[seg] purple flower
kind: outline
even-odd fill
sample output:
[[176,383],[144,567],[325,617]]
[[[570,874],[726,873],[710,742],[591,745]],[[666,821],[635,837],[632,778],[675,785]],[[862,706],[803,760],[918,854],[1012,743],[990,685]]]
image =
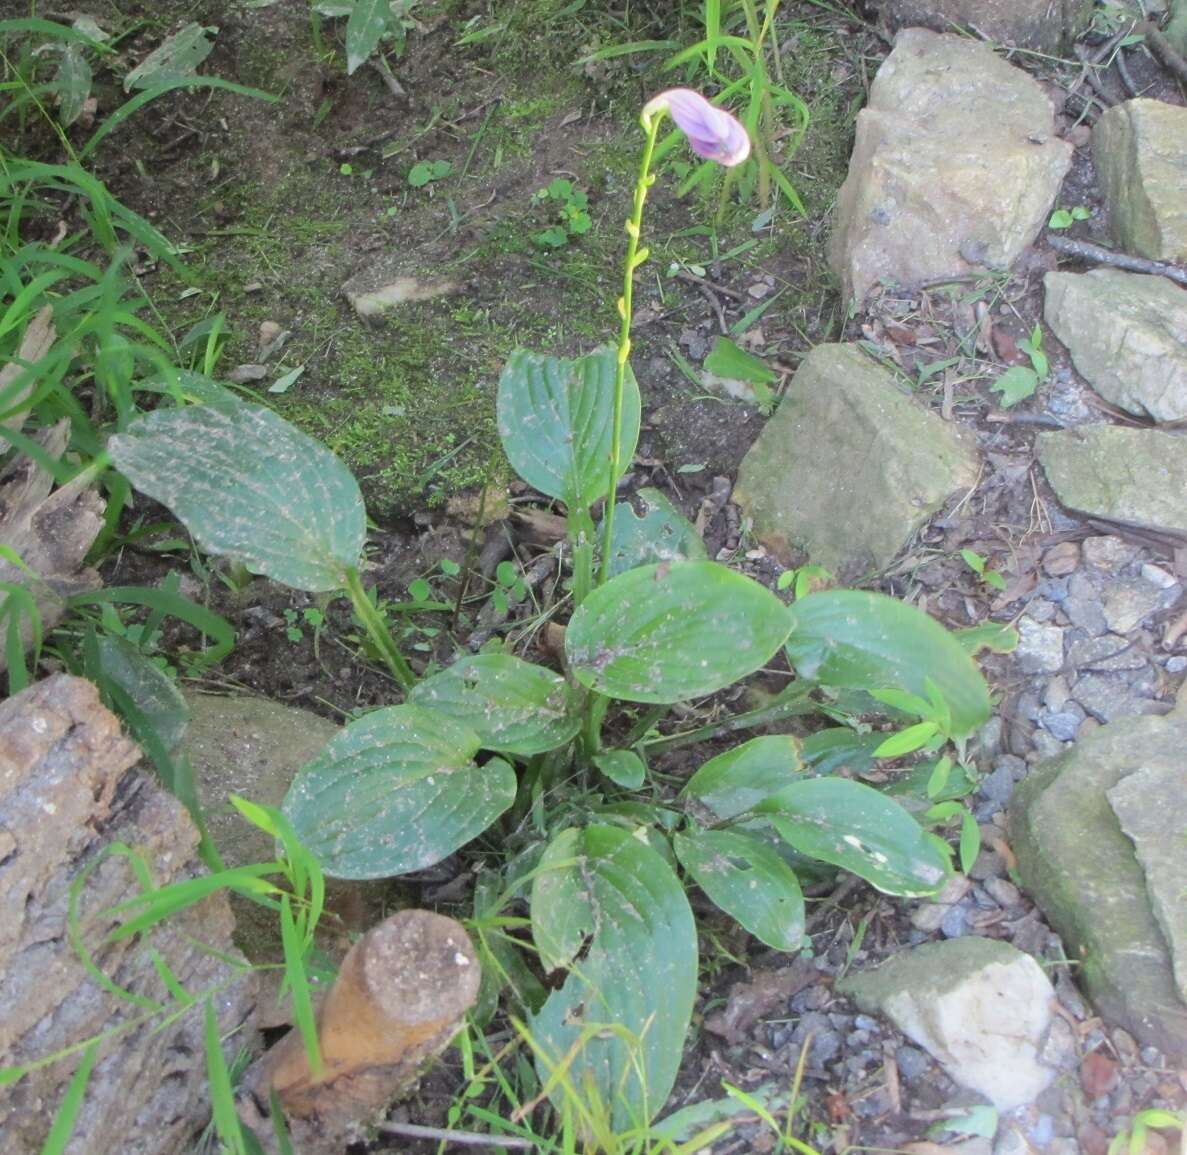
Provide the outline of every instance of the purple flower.
[[662,92],[647,103],[642,113],[645,124],[654,114],[667,112],[680,130],[686,135],[693,150],[700,157],[730,167],[740,164],[750,155],[750,141],[744,126],[729,113],[715,106],[694,90],[683,88],[676,88]]

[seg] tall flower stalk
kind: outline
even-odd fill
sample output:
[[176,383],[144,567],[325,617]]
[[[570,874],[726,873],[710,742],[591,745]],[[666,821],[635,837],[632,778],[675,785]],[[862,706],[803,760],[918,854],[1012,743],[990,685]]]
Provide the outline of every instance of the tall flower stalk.
[[611,559],[617,485],[622,472],[621,441],[625,379],[630,357],[633,313],[633,289],[635,272],[648,258],[649,248],[640,246],[643,214],[648,192],[656,180],[651,168],[660,125],[665,115],[670,115],[698,156],[731,167],[742,163],[750,153],[750,140],[745,128],[729,113],[714,106],[698,93],[688,89],[672,89],[659,94],[645,105],[640,118],[645,137],[631,215],[625,225],[628,241],[624,266],[623,289],[617,303],[620,320],[612,414],[611,467],[603,517],[602,555],[598,578],[599,585],[607,581]]

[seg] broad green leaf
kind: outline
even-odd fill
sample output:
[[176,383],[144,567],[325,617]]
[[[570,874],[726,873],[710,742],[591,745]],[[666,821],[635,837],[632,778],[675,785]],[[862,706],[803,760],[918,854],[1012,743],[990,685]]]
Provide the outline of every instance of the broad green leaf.
[[769,735],[750,740],[705,762],[684,787],[680,797],[693,800],[711,811],[720,819],[730,819],[753,809],[764,800],[782,789],[804,773],[799,739],[789,735]]
[[64,128],[72,125],[82,113],[87,99],[91,92],[92,72],[79,44],[68,44],[64,49],[53,83],[59,98],[59,122]]
[[191,22],[165,40],[136,67],[127,74],[124,81],[124,92],[130,92],[135,89],[148,89],[192,76],[214,47],[207,33],[215,33],[217,29]]
[[875,750],[875,756],[879,758],[892,758],[904,756],[922,748],[934,739],[939,732],[939,727],[934,721],[924,721],[908,727],[887,737]]
[[565,744],[579,732],[581,721],[578,696],[559,674],[506,654],[481,654],[463,659],[412,688],[407,701],[442,714],[475,731],[483,748],[524,756],[543,753]]
[[897,688],[927,698],[928,678],[934,681],[951,711],[951,736],[958,738],[969,735],[989,718],[991,707],[988,688],[973,661],[954,636],[926,613],[885,595],[856,590],[831,590],[811,594],[795,603],[796,627],[786,647],[789,660],[801,676],[829,686],[866,690]]
[[779,380],[779,375],[768,367],[759,359],[741,348],[727,337],[717,337],[713,347],[703,364],[705,388],[720,390],[735,398],[754,401],[766,410],[772,407],[774,399],[770,386]]
[[499,758],[479,766],[472,761],[481,744],[477,734],[447,717],[413,704],[380,709],[352,723],[328,743],[320,755],[297,774],[282,807],[302,844],[320,861],[327,876],[351,879],[382,878],[422,869],[437,863],[484,831],[513,803],[516,790],[515,770]]
[[946,884],[951,870],[945,853],[904,808],[871,787],[842,777],[810,778],[789,786],[759,806],[785,840],[798,851],[854,873],[885,893],[913,897],[935,894]]
[[245,404],[226,409],[206,405],[155,410],[110,439],[107,446],[117,468],[140,490],[169,508],[186,526],[203,549],[229,558],[291,587],[316,593],[342,588],[346,569],[358,563],[365,537],[365,512],[358,485],[347,468],[327,449],[266,408]]
[[616,505],[609,573],[611,577],[640,565],[679,560],[701,560],[707,557],[705,546],[696,529],[659,490],[644,488],[637,493],[645,507],[644,516],[638,517],[628,501]]
[[796,875],[775,851],[758,839],[743,833],[724,830],[701,830],[689,835],[675,834],[674,845],[679,861],[711,900],[763,943],[777,950],[796,951],[802,946],[805,928],[805,910],[802,892]]
[[345,36],[347,59],[347,74],[351,75],[371,57],[383,35],[392,26],[393,18],[390,0],[355,0],[347,21]]
[[984,622],[979,625],[960,629],[953,632],[955,638],[970,655],[974,656],[983,649],[995,653],[1007,654],[1013,652],[1020,640],[1018,632],[1014,627],[1006,623]]
[[105,633],[97,636],[95,647],[99,663],[98,676],[114,683],[132,700],[144,722],[151,726],[164,748],[170,752],[182,741],[189,721],[189,709],[174,680],[152,662],[133,644],[123,637]]
[[626,789],[637,789],[643,784],[645,777],[645,767],[639,756],[631,750],[619,749],[604,752],[593,757],[593,761],[598,770],[617,785]]
[[1013,366],[1007,370],[990,385],[991,390],[1001,394],[1000,401],[1002,408],[1009,408],[1034,394],[1039,382],[1039,376],[1034,369],[1028,366]]
[[763,361],[741,348],[731,340],[720,336],[715,339],[713,347],[703,362],[705,370],[717,377],[738,380],[751,384],[770,385],[779,381],[779,374],[767,366]]
[[573,615],[564,638],[569,671],[582,683],[606,695],[629,701],[667,704],[715,693],[765,665],[786,639],[793,623],[793,614],[775,595],[752,579],[711,561],[687,561],[633,568],[594,590]]
[[883,735],[879,733],[861,733],[846,727],[834,727],[818,731],[804,738],[801,747],[802,756],[815,775],[827,775],[843,768],[859,774],[872,768],[875,764],[874,751],[883,741]]
[[[499,434],[508,457],[519,476],[542,493],[564,501],[571,510],[584,510],[606,495],[610,483],[614,385],[617,351],[608,345],[575,360],[552,358],[517,349],[510,357],[498,384],[497,411]],[[640,418],[640,398],[637,384],[628,365],[623,398],[620,446],[620,474],[630,467],[637,441]]]
[[135,389],[166,395],[173,397],[178,393],[187,401],[211,406],[229,413],[244,403],[233,390],[200,373],[188,370],[177,369],[171,374],[164,374],[136,382]]
[[[563,986],[553,992],[530,1026],[545,1059],[539,1063],[541,1080],[582,1041],[567,1074],[577,1088],[591,1087],[612,1110],[612,1126],[623,1128],[651,1120],[663,1106],[675,1082],[697,987],[697,944],[694,920],[682,884],[664,859],[629,831],[607,826],[563,830],[545,850],[533,885],[531,913],[534,940],[545,970],[570,969]],[[618,1027],[620,1031],[597,1031],[599,1025]],[[636,1037],[634,1043],[623,1037],[624,1031]]]

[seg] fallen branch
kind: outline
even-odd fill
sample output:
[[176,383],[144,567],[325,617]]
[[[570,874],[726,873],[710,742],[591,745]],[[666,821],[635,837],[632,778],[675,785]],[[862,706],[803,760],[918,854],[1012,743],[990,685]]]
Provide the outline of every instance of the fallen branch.
[[397,1135],[412,1138],[421,1138],[441,1141],[451,1144],[463,1146],[494,1147],[508,1149],[536,1151],[539,1145],[531,1140],[523,1138],[484,1134],[403,1123],[386,1122],[378,1125],[377,1129],[380,1134]]
[[1118,252],[1095,244],[1048,232],[1047,239],[1050,246],[1058,252],[1094,263],[1134,272],[1164,276],[1187,287],[1187,267],[1173,263],[1149,259]]

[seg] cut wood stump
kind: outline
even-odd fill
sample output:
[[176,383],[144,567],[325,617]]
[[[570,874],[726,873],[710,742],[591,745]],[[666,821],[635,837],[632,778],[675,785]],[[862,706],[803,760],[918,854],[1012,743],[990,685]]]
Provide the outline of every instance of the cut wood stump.
[[246,1074],[240,1096],[240,1115],[266,1147],[272,1140],[270,1101],[274,1094],[283,1109],[295,1149],[306,1155],[339,1155],[345,1144],[363,1133],[392,1102],[409,1090],[426,1064],[449,1044],[478,995],[481,968],[464,928],[450,918],[420,909],[395,913],[366,934],[349,951],[317,1015],[323,1067],[316,1074],[311,1070],[300,1033],[293,1029]]
[[[0,1067],[28,1065],[104,1034],[66,1153],[119,1152],[123,1155],[171,1155],[187,1149],[209,1118],[202,995],[212,991],[226,1059],[255,1044],[249,1022],[254,1002],[254,973],[235,965],[231,913],[225,896],[218,893],[141,936],[115,941],[107,938],[119,920],[102,912],[142,892],[122,845],[140,856],[157,886],[191,877],[202,871],[196,855],[198,833],[183,807],[137,764],[140,755],[89,681],[59,674],[0,704]],[[7,1155],[40,1153],[70,1079],[84,1056],[78,1050],[0,1089],[0,1149]],[[183,1006],[167,989],[157,964],[165,964],[196,1003],[170,1023],[165,1020]],[[79,946],[86,950],[104,982],[80,959]]]

